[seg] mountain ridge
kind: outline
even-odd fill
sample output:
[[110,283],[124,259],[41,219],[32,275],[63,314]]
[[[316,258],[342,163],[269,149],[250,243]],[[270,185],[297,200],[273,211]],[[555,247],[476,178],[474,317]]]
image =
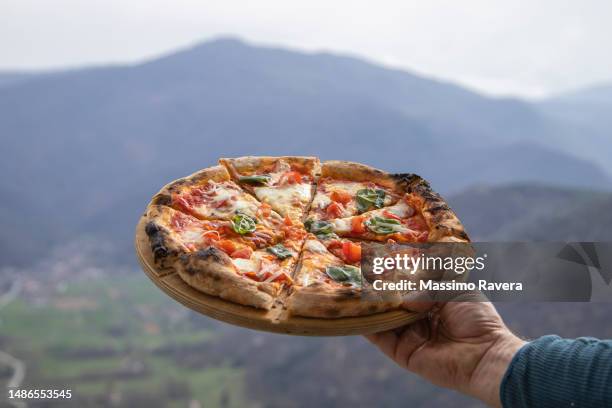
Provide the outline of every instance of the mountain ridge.
[[[315,155],[324,159],[342,159],[366,163],[391,172],[415,172],[426,178],[441,193],[457,192],[474,183],[495,184],[517,181],[610,189],[610,177],[599,166],[570,154],[555,143],[555,128],[536,108],[519,100],[490,99],[459,87],[431,80],[399,70],[391,70],[351,57],[337,57],[328,53],[304,53],[275,48],[255,47],[238,40],[210,42],[138,64],[72,70],[38,75],[0,88],[0,134],[4,135],[4,160],[0,161],[0,171],[10,175],[0,182],[0,195],[6,228],[0,235],[5,262],[28,262],[30,250],[58,245],[68,237],[91,234],[116,241],[119,247],[131,242],[132,229],[142,209],[158,188],[171,180],[216,163],[217,158],[246,155]],[[12,241],[16,233],[25,238],[19,244]]]

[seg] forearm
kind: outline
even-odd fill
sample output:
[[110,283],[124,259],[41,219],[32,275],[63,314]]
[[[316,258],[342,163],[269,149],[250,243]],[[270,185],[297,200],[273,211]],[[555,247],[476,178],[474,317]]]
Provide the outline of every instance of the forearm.
[[502,382],[500,392],[503,405],[509,407],[558,407],[565,406],[588,407],[604,407],[612,405],[612,342],[588,338],[572,340],[562,339],[556,336],[545,336],[523,347],[514,358]]

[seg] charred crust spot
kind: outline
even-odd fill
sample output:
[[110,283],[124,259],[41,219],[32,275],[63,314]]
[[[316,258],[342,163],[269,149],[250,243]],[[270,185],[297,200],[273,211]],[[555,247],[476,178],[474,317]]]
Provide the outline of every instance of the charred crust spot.
[[455,230],[455,234],[460,238],[468,241],[470,240],[467,234],[464,230]]
[[145,227],[145,233],[150,237],[156,234],[160,231],[160,229],[158,225],[151,221],[152,222],[148,222]]
[[157,246],[153,248],[152,249],[154,255],[154,259],[156,262],[168,256],[169,252],[166,247],[162,246]]
[[420,188],[415,189],[414,192],[422,197],[424,201],[425,201],[429,203],[439,203],[443,204],[444,203],[439,194],[435,193],[429,186],[425,187],[426,186],[419,186]]
[[430,194],[434,194],[428,182],[418,175],[413,173],[396,173],[391,175],[391,178],[401,185],[407,193],[417,193],[421,195]]
[[224,262],[224,258],[222,256],[223,252],[214,247],[207,247],[209,248],[202,249],[195,252],[195,256],[199,259],[206,260],[210,258],[214,261],[217,262]]
[[172,200],[170,196],[166,194],[160,194],[162,195],[157,195],[152,201],[153,204],[168,206],[170,206],[172,202]]
[[421,177],[415,174],[411,173],[394,173],[396,174],[391,174],[391,178],[400,183],[404,183],[408,185],[411,185],[415,180],[419,180],[420,178],[422,181]]
[[191,266],[187,266],[185,269],[186,272],[191,276],[192,276],[196,275],[199,271],[198,269]]
[[164,236],[164,232],[158,225],[153,222],[148,222],[145,228],[145,233],[148,235],[154,257],[154,261],[156,262],[168,256],[170,252],[165,244]]
[[450,209],[447,204],[443,204],[435,206],[425,209],[425,211],[427,211],[433,214],[434,214],[441,211],[450,211]]

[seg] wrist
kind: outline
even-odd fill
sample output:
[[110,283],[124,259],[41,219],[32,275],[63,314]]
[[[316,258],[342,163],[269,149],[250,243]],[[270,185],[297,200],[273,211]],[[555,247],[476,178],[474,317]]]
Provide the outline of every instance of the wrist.
[[506,372],[514,356],[518,351],[526,342],[515,336],[510,331],[506,330],[489,346],[472,374],[467,390],[469,394],[481,400],[490,406],[497,407],[501,407],[500,392],[501,383]]

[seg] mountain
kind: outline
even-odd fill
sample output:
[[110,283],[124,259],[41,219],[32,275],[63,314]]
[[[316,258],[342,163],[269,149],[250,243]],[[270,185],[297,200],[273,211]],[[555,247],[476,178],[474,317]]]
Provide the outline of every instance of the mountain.
[[495,184],[519,181],[610,189],[610,175],[584,157],[578,158],[554,140],[557,124],[532,104],[513,99],[488,98],[447,83],[380,66],[359,59],[323,53],[307,54],[275,48],[256,47],[234,39],[218,39],[140,64],[75,70],[22,76],[6,75],[0,90],[0,134],[4,140],[0,171],[7,176],[0,181],[2,223],[0,259],[3,264],[23,264],[58,245],[90,235],[121,248],[129,258],[134,224],[152,194],[166,182],[215,163],[222,156],[296,154],[360,161],[394,172],[415,172],[424,175],[440,192],[457,192],[474,183]]
[[451,206],[459,216],[474,241],[612,241],[612,214],[609,210],[612,206],[612,193],[595,192],[590,190],[549,187],[540,185],[523,185],[519,184],[493,187],[474,187],[452,196],[448,200]]
[[612,162],[610,158],[612,154],[612,144],[610,140],[610,132],[612,128],[612,83],[589,87],[566,93],[546,99],[533,106],[541,112],[543,117],[556,124],[555,141],[563,146],[567,150],[583,158],[589,158],[607,171],[612,173]]
[[34,77],[35,74],[20,72],[0,72],[0,87],[7,86],[15,84],[26,81]]

